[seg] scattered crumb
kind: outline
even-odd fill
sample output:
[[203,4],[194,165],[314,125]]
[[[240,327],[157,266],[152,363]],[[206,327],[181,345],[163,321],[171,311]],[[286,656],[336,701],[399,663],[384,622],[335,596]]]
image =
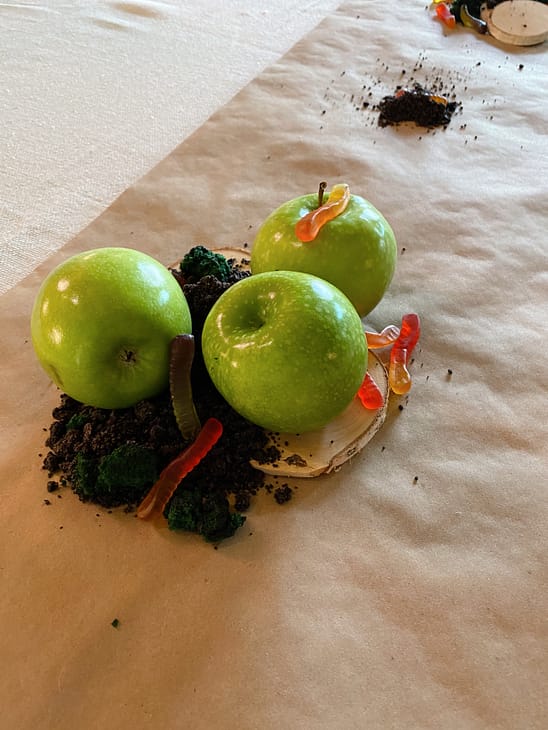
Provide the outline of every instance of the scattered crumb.
[[293,493],[291,489],[287,483],[279,487],[274,491],[274,498],[278,504],[282,504],[288,502],[292,497]]
[[307,461],[303,457],[295,453],[288,456],[283,460],[287,462],[287,464],[296,466],[305,467],[307,466]]

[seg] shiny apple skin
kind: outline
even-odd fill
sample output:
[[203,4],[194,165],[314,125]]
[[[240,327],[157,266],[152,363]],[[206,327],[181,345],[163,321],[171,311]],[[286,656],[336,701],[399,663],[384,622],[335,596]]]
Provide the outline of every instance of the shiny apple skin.
[[297,221],[318,206],[318,194],[308,194],[286,202],[269,215],[258,231],[253,244],[251,256],[251,269],[254,274],[277,270],[294,270],[313,274],[330,282],[346,294],[353,303],[361,318],[367,315],[382,299],[393,277],[396,268],[397,246],[392,228],[382,214],[369,202],[360,196],[352,194],[346,210],[323,226],[315,240],[303,243],[296,237],[295,228]]
[[320,429],[338,415],[349,405],[361,384],[367,368],[367,349],[361,321],[354,307],[344,294],[327,282],[305,273],[277,271],[253,275],[237,283],[223,293],[211,309],[203,328],[202,345],[205,363],[214,384],[231,406],[248,420],[268,430],[277,432],[298,433]]
[[45,278],[36,296],[31,317],[31,335],[36,354],[45,371],[61,390],[76,400],[97,407],[113,409],[128,407],[142,399],[156,395],[168,385],[170,340],[178,334],[191,332],[191,315],[183,292],[168,269],[150,256],[132,249],[120,247],[106,247],[77,254],[59,265]]

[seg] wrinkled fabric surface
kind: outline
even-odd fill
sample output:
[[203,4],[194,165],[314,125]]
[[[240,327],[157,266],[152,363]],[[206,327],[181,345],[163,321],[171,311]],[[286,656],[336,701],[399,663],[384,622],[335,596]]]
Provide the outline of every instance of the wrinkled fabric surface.
[[[6,728],[49,728],[379,728],[537,729],[546,728],[547,638],[546,614],[547,460],[545,325],[547,312],[546,233],[548,162],[545,46],[514,50],[460,27],[451,34],[435,21],[422,3],[349,2],[344,4],[116,200],[109,209],[0,299],[4,346],[0,453],[2,598],[0,604],[1,701]],[[376,330],[400,320],[404,312],[419,312],[423,329],[412,367],[413,385],[408,397],[391,397],[385,425],[363,451],[333,475],[293,483],[294,499],[280,507],[267,493],[257,497],[239,534],[215,549],[194,536],[158,529],[118,510],[109,515],[65,492],[46,507],[46,478],[39,456],[58,394],[37,364],[29,340],[28,315],[41,278],[56,264],[74,252],[103,245],[130,245],[171,264],[195,244],[250,246],[260,222],[281,202],[317,188],[318,180],[347,183],[383,211],[396,233],[399,251],[397,270],[387,295],[367,319]],[[445,131],[378,126],[374,105],[398,84],[439,85],[461,105]]]
[[0,3],[0,82],[3,97],[0,112],[0,294],[7,291],[104,210],[126,188],[158,162],[261,71],[276,60],[339,4],[336,0],[282,0],[278,2],[233,0],[229,3],[218,0],[85,0],[9,0]]

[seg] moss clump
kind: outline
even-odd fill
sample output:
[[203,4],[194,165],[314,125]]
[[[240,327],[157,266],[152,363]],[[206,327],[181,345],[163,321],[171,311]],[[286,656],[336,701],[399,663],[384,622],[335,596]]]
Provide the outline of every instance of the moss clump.
[[225,495],[219,492],[205,493],[198,487],[182,487],[177,492],[168,505],[165,512],[169,528],[173,530],[183,530],[201,534],[207,542],[217,542],[232,536],[238,528],[242,526],[246,519],[242,514],[231,512],[229,502]]
[[75,467],[74,490],[83,501],[92,501],[105,506],[116,506],[120,504],[134,504],[140,501],[158,478],[158,467],[156,454],[153,450],[129,443],[121,445],[99,460],[78,454]]
[[73,478],[74,480],[74,490],[78,495],[82,501],[94,500],[96,496],[96,489],[98,462],[97,459],[84,456],[81,452],[77,454],[75,461]]
[[180,270],[184,277],[185,283],[191,283],[199,281],[202,277],[209,276],[213,276],[218,280],[225,283],[229,281],[232,271],[227,259],[222,255],[209,250],[203,246],[198,245],[192,248],[183,258],[180,265]]
[[66,430],[69,431],[69,430],[82,428],[87,421],[87,415],[84,413],[75,413],[70,419],[66,425]]

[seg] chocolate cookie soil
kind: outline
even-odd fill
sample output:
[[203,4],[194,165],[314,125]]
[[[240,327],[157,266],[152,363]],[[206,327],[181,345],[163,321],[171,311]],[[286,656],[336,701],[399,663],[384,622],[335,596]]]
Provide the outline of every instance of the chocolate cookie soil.
[[394,95],[384,97],[378,105],[379,117],[378,124],[382,127],[399,124],[403,122],[413,122],[418,126],[430,128],[440,126],[447,126],[457,108],[457,103],[449,101],[443,97],[431,93],[416,82],[412,89],[398,88]]

